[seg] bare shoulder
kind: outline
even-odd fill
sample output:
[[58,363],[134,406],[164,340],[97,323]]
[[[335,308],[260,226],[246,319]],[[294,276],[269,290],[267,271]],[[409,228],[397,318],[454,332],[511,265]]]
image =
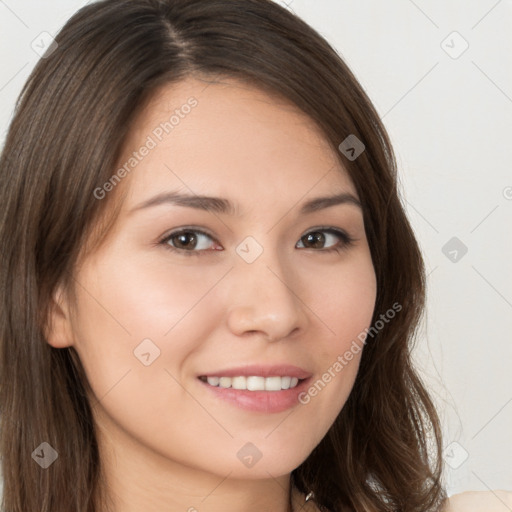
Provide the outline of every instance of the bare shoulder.
[[512,492],[503,490],[495,490],[491,491],[469,491],[454,495],[447,500],[446,507],[442,512],[508,512],[512,510]]

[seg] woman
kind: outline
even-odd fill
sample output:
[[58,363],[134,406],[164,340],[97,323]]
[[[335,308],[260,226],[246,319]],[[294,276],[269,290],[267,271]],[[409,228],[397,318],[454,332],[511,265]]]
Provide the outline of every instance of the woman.
[[345,64],[323,38],[290,12],[267,0],[104,0],[80,9],[63,28],[53,46],[35,68],[21,94],[0,161],[2,205],[1,438],[5,511],[99,511],[222,510],[434,511],[449,506],[441,480],[441,433],[435,409],[411,363],[410,346],[424,307],[425,277],[422,258],[396,189],[396,166],[388,137],[370,101]]

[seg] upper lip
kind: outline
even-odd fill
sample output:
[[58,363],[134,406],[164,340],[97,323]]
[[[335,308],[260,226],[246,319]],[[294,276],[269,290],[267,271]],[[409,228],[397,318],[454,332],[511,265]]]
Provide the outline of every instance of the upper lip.
[[218,370],[199,375],[206,377],[219,376],[217,377],[254,376],[270,377],[273,376],[286,376],[295,377],[299,379],[304,379],[308,378],[313,374],[297,366],[287,364],[267,365],[256,365],[252,364],[226,369]]

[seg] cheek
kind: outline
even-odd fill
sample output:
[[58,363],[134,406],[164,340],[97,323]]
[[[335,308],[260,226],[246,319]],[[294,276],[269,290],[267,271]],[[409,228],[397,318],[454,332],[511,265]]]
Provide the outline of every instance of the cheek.
[[[324,349],[332,355],[336,352],[347,350],[353,340],[357,338],[370,324],[374,312],[377,288],[375,271],[368,251],[360,251],[354,255],[349,264],[342,266],[335,272],[331,269],[318,277],[316,287],[310,291],[310,300],[327,328],[325,337],[326,343]],[[323,290],[318,285],[322,282],[326,283]]]
[[141,390],[167,389],[171,396],[179,396],[180,390],[172,376],[181,381],[186,372],[184,364],[194,351],[199,351],[211,332],[211,327],[218,319],[218,313],[213,306],[215,302],[215,293],[209,292],[229,268],[214,267],[198,272],[191,266],[149,264],[114,256],[102,259],[100,264],[91,263],[76,279],[85,286],[78,289],[77,305],[80,313],[74,322],[75,346],[94,392],[99,399],[116,386],[116,393],[120,404],[126,404],[125,393],[134,398]]
[[[96,410],[97,419],[110,429],[125,429],[141,440],[153,440],[154,448],[169,447],[169,431],[178,439],[182,421],[176,421],[176,410],[180,410],[180,417],[198,419],[189,425],[188,436],[192,436],[195,429],[207,428],[216,429],[216,424],[195,401],[190,399],[182,385],[184,373],[183,362],[207,337],[207,333],[198,334],[197,314],[204,314],[200,300],[212,285],[204,275],[200,278],[191,272],[161,272],[152,267],[143,268],[129,265],[121,261],[116,265],[92,266],[76,280],[87,284],[87,291],[82,287],[77,296],[79,315],[74,322],[75,346],[94,394],[91,398]],[[154,426],[158,422],[169,427],[168,432],[154,432]],[[116,270],[106,273],[100,269],[108,267]]]
[[205,311],[200,304],[225,271],[222,267],[206,268],[199,271],[190,265],[165,265],[156,258],[152,261],[139,261],[135,258],[118,257],[115,253],[100,265],[90,266],[80,279],[88,284],[88,293],[84,293],[82,309],[90,320],[94,319],[93,329],[107,331],[112,336],[111,341],[129,339],[132,346],[146,338],[157,340],[163,345],[178,332],[184,329],[183,325],[188,324],[199,315],[204,316]]
[[337,272],[331,270],[324,275],[318,275],[318,282],[326,282],[323,294],[319,288],[310,289],[309,298],[312,310],[316,312],[321,320],[318,329],[323,325],[324,335],[315,339],[315,354],[321,366],[317,380],[312,383],[303,399],[304,404],[315,403],[320,415],[329,423],[333,421],[348,398],[358,371],[364,344],[366,330],[370,327],[375,305],[377,287],[375,274],[369,251],[359,253],[351,262]]

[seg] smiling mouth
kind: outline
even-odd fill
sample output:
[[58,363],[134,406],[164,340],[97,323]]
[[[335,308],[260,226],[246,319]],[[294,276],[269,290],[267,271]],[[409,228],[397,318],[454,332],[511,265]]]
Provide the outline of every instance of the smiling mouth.
[[200,376],[199,379],[213,387],[226,388],[251,391],[278,391],[292,389],[298,386],[302,381],[307,380],[284,375],[285,376],[273,376],[269,377],[257,376],[236,376],[232,377],[222,376]]

